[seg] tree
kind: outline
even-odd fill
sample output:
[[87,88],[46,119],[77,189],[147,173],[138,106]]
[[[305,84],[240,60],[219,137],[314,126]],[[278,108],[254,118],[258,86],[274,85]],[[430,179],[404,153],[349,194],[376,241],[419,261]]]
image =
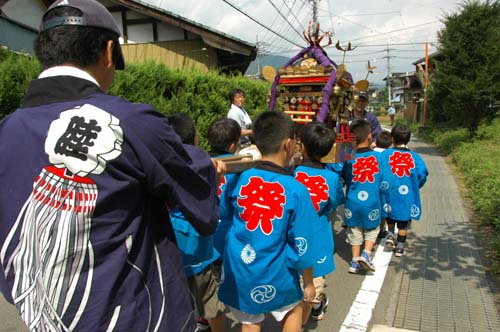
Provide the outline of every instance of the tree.
[[480,122],[485,119],[491,121],[495,115],[489,106],[491,100],[500,100],[500,2],[496,0],[478,1],[474,0],[463,3],[460,12],[446,15],[444,21],[445,28],[438,33],[438,39],[440,44],[439,51],[442,58],[437,67],[430,91],[431,100],[430,104],[431,118],[434,123],[444,122],[468,128],[474,134]]

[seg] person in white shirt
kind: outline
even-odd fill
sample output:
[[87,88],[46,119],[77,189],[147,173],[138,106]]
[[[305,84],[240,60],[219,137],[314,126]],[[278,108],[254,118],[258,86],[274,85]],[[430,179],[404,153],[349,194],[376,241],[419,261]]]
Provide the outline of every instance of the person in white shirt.
[[244,105],[245,97],[244,91],[240,89],[234,89],[229,92],[229,97],[231,104],[227,117],[233,119],[240,125],[241,129],[241,134],[239,143],[241,148],[244,148],[252,144],[249,136],[253,136],[252,125],[252,121],[249,115],[242,105]]
[[391,104],[388,110],[388,115],[389,113],[390,119],[391,121],[390,126],[393,126],[394,124],[394,122],[396,111],[394,104]]

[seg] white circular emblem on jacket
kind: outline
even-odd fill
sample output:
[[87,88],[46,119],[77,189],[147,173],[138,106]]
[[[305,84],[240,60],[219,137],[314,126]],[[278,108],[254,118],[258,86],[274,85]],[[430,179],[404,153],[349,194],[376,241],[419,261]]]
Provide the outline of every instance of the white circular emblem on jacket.
[[298,255],[300,256],[304,255],[307,251],[308,245],[307,246],[307,241],[305,238],[301,237],[297,237],[296,239],[295,237],[295,244],[298,250]]
[[380,213],[379,209],[375,209],[371,211],[368,216],[371,221],[373,221],[379,218]]
[[409,193],[409,189],[408,186],[404,185],[401,185],[398,189],[399,193],[402,195],[407,195]]
[[122,152],[121,147],[123,140],[123,133],[118,119],[109,113],[88,103],[83,105],[60,113],[59,118],[53,121],[49,128],[45,142],[45,151],[49,157],[49,162],[59,168],[64,167],[72,173],[81,177],[85,177],[90,173],[95,174],[99,174],[103,172],[106,167],[107,162],[118,157]]
[[260,285],[262,286],[258,286],[251,290],[250,295],[253,301],[257,303],[266,303],[272,301],[276,295],[276,289],[274,286],[270,285]]
[[366,201],[369,197],[369,196],[368,192],[364,191],[360,191],[357,196],[357,198],[361,201]]
[[389,188],[389,183],[386,181],[382,181],[380,185],[380,189],[383,190],[388,190]]
[[253,247],[249,244],[247,244],[242,250],[240,256],[242,260],[245,264],[249,264],[253,262],[254,261],[256,257],[256,253]]
[[413,218],[415,218],[419,216],[420,214],[420,210],[418,206],[414,205],[412,205],[411,210],[410,216]]

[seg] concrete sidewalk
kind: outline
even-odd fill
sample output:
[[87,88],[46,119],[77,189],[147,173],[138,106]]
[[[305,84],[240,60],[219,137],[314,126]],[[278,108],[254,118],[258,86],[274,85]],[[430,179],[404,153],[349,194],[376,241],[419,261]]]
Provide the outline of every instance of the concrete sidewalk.
[[393,287],[390,303],[387,309],[385,321],[389,327],[401,328],[423,332],[442,331],[500,331],[500,319],[485,274],[476,243],[473,232],[469,218],[465,210],[454,179],[446,162],[435,150],[417,139],[411,141],[411,148],[423,157],[431,174],[422,191],[423,217],[420,222],[413,222],[411,234],[408,240],[409,251],[401,259],[393,257],[390,265],[395,265],[397,271],[394,284],[388,287]]

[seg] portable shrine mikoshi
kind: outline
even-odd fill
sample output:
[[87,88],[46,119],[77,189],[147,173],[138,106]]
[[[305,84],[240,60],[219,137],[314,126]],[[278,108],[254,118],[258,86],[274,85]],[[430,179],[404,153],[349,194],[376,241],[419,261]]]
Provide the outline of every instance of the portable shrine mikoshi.
[[[368,89],[368,81],[364,80],[354,83],[351,75],[344,64],[338,65],[330,59],[320,44],[324,38],[328,36],[328,45],[331,45],[331,38],[328,32],[319,37],[319,24],[317,24],[315,31],[312,35],[310,25],[307,33],[303,36],[310,45],[303,49],[276,72],[273,68],[264,67],[263,76],[272,83],[269,107],[269,111],[282,111],[290,115],[293,121],[300,125],[313,121],[323,122],[330,128],[336,131],[336,138],[333,150],[321,161],[328,162],[338,162],[350,159],[354,156],[356,144],[355,136],[349,132],[348,121],[353,108],[353,104],[356,91]],[[345,49],[341,48],[338,41],[336,48],[345,52],[352,50],[350,45]]]

